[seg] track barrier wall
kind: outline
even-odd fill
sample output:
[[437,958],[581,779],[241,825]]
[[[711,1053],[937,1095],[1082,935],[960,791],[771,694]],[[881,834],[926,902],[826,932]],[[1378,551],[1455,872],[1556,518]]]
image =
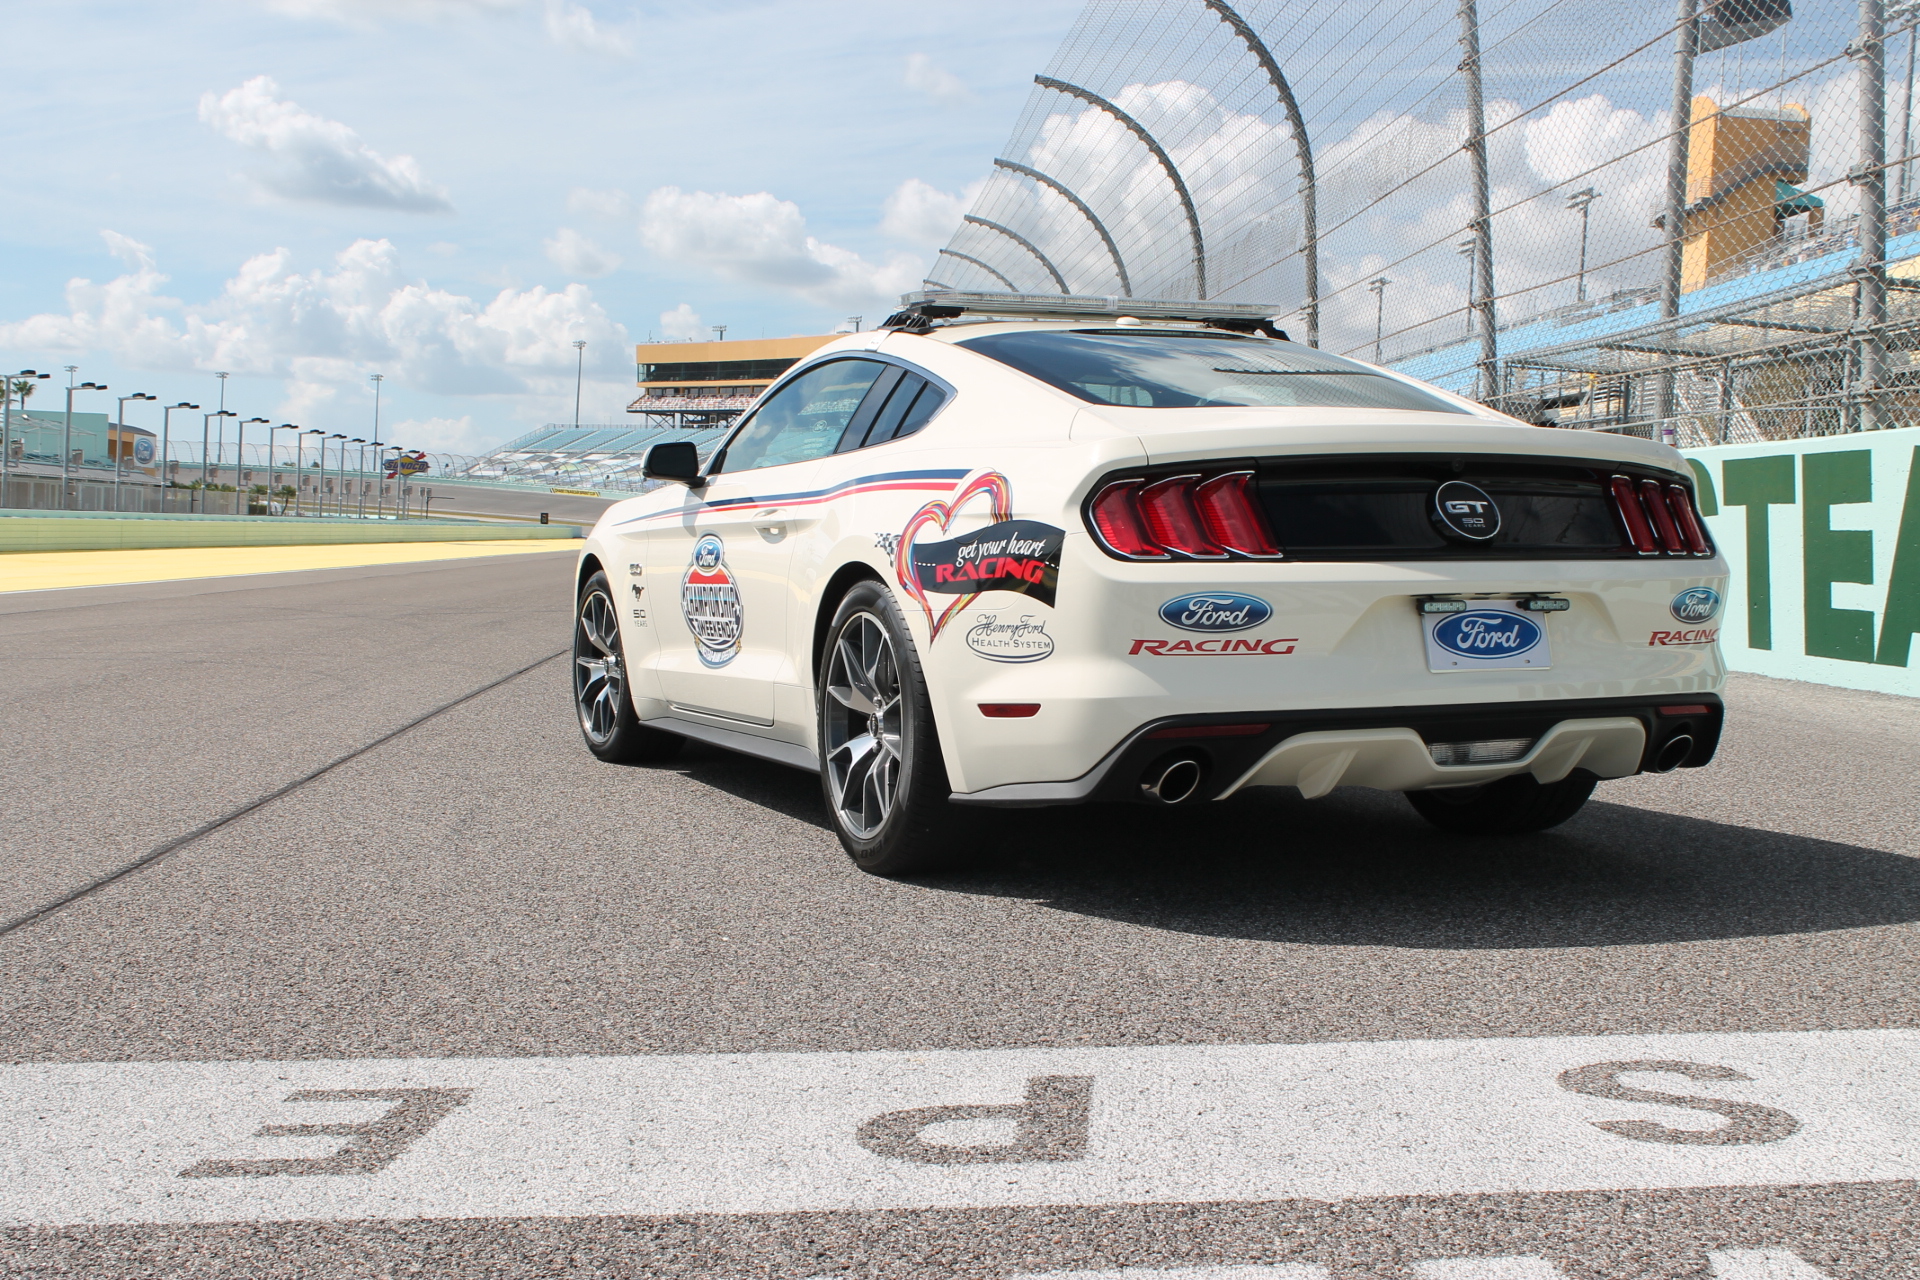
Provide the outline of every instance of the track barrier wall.
[[1920,697],[1920,428],[1686,450],[1714,539],[1731,566],[1728,596],[1722,607],[1720,642],[1731,669],[1850,688]]
[[99,550],[523,540],[580,538],[585,531],[572,524],[528,525],[429,520],[374,522],[231,516],[38,512],[15,515],[0,511],[0,553]]

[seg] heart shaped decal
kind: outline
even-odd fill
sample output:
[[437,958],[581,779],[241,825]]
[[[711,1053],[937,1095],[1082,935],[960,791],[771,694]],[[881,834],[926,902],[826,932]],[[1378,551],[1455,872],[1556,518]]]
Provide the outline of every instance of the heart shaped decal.
[[907,522],[895,550],[896,577],[903,590],[919,603],[927,617],[930,629],[929,643],[936,639],[946,622],[980,596],[978,591],[959,596],[937,615],[913,571],[912,546],[918,532],[933,525],[939,533],[947,532],[955,515],[970,500],[984,495],[991,500],[990,514],[995,523],[1011,518],[1011,483],[1002,473],[987,471],[974,474],[950,499],[935,499],[922,506]]

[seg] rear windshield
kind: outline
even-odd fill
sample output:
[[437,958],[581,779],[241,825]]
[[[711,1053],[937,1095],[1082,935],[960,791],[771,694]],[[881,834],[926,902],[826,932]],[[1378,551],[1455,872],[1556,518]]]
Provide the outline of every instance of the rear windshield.
[[1261,338],[1217,334],[1137,333],[1122,331],[1026,331],[979,336],[957,343],[1093,403],[1139,407],[1305,406],[1468,413],[1447,400],[1354,363],[1304,346]]

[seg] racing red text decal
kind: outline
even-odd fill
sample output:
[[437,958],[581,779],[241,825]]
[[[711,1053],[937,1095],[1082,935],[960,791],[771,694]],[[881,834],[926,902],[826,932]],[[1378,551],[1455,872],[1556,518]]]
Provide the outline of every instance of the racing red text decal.
[[1249,656],[1262,655],[1281,656],[1293,653],[1298,638],[1283,638],[1269,639],[1228,637],[1213,639],[1132,639],[1129,656]]
[[1649,646],[1701,645],[1715,643],[1719,633],[1719,627],[1668,631],[1660,630],[1652,631],[1648,642]]

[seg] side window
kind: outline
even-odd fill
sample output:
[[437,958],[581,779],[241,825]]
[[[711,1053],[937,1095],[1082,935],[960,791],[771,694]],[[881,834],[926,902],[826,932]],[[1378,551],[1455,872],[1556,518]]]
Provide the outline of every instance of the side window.
[[833,452],[871,385],[890,366],[869,359],[832,360],[803,373],[762,403],[736,437],[729,444],[717,470],[733,473],[815,459]]
[[[904,374],[889,388],[876,384],[875,393],[863,407],[861,417],[855,421],[849,439],[842,448],[856,448],[875,445],[911,434],[923,427],[944,402],[946,394],[922,377],[909,372]],[[884,391],[884,400],[876,405],[873,401],[881,397]]]

